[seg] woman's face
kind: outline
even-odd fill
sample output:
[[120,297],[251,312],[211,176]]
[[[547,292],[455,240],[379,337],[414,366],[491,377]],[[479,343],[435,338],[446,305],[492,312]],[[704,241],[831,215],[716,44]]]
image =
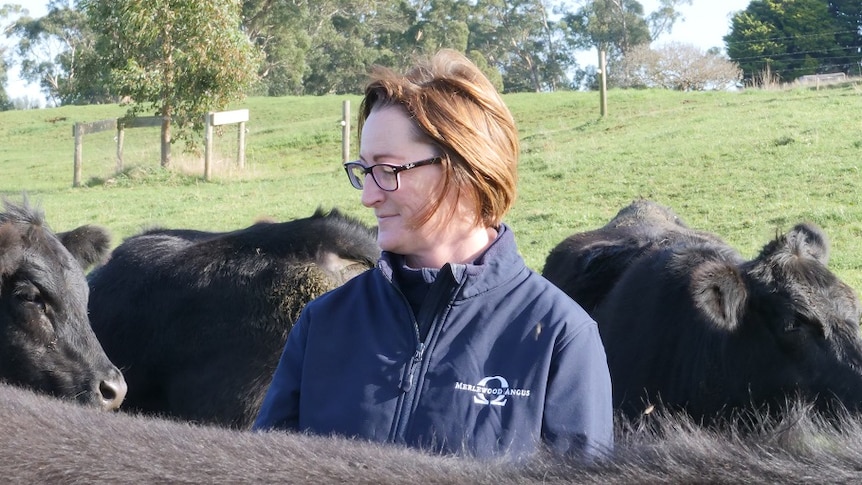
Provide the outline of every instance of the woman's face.
[[[381,190],[370,175],[366,175],[362,191],[362,204],[374,210],[378,224],[378,242],[381,249],[406,256],[408,265],[415,267],[439,267],[458,256],[451,251],[460,244],[458,240],[474,228],[471,218],[457,216],[464,213],[466,208],[462,207],[453,214],[452,208],[457,198],[454,190],[447,193],[444,202],[425,224],[416,227],[422,212],[439,194],[444,179],[443,164],[431,164],[400,172],[398,189],[390,192]],[[385,163],[397,166],[442,155],[440,149],[423,139],[405,109],[399,106],[387,106],[373,109],[365,121],[362,131],[360,160],[366,167],[376,164]]]

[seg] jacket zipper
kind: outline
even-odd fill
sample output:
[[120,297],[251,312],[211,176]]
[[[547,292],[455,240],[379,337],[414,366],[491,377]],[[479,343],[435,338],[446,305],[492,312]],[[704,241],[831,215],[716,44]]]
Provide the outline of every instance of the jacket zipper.
[[[410,313],[413,318],[413,328],[417,346],[415,351],[399,384],[399,388],[402,392],[396,414],[391,437],[394,442],[404,442],[406,429],[410,420],[410,414],[418,396],[414,387],[416,370],[422,366],[426,345],[421,339],[418,316],[413,314],[411,308]],[[450,307],[455,297],[463,286],[463,282],[444,290],[448,293],[447,304],[436,306],[434,312],[431,316],[435,321],[440,317],[439,309],[446,309]],[[393,285],[400,294],[406,305],[410,308],[409,302],[397,285]],[[436,323],[432,321],[429,331],[428,338],[433,339],[432,334]],[[444,310],[443,314],[448,313]]]
[[424,343],[420,342],[412,358],[407,370],[407,374],[400,384],[400,388],[402,392],[407,393],[412,389],[414,382],[414,376],[417,365],[421,363],[425,347]]
[[417,363],[421,362],[421,359],[424,353],[424,344],[420,341],[420,336],[418,322],[414,314],[406,297],[397,285],[390,280],[390,283],[401,298],[408,310],[408,314],[411,316],[413,333],[415,341],[417,345],[409,364],[399,383],[399,388],[402,392],[397,407],[396,413],[394,417],[389,439],[394,442],[398,442],[398,430],[400,426],[400,422],[403,417],[403,408],[409,391],[413,386],[414,376]]

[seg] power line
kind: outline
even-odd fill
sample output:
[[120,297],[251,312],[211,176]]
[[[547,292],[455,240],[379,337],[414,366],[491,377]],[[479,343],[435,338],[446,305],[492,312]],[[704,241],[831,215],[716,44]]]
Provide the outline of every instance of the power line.
[[823,32],[790,36],[776,37],[769,37],[750,40],[737,41],[729,42],[725,41],[725,43],[728,47],[732,45],[757,43],[761,43],[767,41],[782,41],[777,43],[787,43],[783,41],[789,41],[799,39],[813,37],[821,37],[830,35],[849,34],[847,33],[859,34],[858,30],[842,30],[844,31]]
[[[862,45],[857,46],[839,47],[806,51],[789,52],[769,54],[765,54],[756,56],[749,56],[734,58],[733,60],[736,62],[763,59],[778,59],[786,57],[791,58],[801,55],[819,53],[826,53],[838,51],[845,51],[855,49],[857,50],[862,49]],[[816,59],[825,59],[822,57],[816,57]],[[837,59],[841,57],[833,57]]]

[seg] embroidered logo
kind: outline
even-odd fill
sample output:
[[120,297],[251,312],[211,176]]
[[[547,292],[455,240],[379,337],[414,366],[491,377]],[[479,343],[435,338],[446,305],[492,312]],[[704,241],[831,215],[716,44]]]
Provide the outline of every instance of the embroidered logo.
[[530,393],[530,389],[524,389],[510,388],[507,380],[501,376],[487,376],[482,379],[476,384],[469,384],[461,382],[455,382],[455,389],[474,393],[473,402],[482,405],[503,406],[507,404],[509,396],[516,397],[529,397]]

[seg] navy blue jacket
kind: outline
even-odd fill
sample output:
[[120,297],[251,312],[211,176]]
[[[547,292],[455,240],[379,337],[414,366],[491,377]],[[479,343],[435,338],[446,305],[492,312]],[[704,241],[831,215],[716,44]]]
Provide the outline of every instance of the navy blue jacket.
[[424,305],[418,316],[430,329],[425,340],[420,342],[418,320],[393,278],[393,255],[384,252],[376,267],[306,305],[292,330],[254,427],[262,429],[278,428],[358,437],[381,442],[402,443],[426,449],[488,457],[506,454],[521,458],[534,452],[540,441],[559,454],[573,453],[588,458],[610,451],[613,445],[611,386],[606,358],[595,321],[574,301],[526,265],[518,253],[511,230],[501,224],[500,233],[476,265],[446,264],[436,278],[446,278],[445,284],[434,284],[431,294],[440,302],[432,312]]

